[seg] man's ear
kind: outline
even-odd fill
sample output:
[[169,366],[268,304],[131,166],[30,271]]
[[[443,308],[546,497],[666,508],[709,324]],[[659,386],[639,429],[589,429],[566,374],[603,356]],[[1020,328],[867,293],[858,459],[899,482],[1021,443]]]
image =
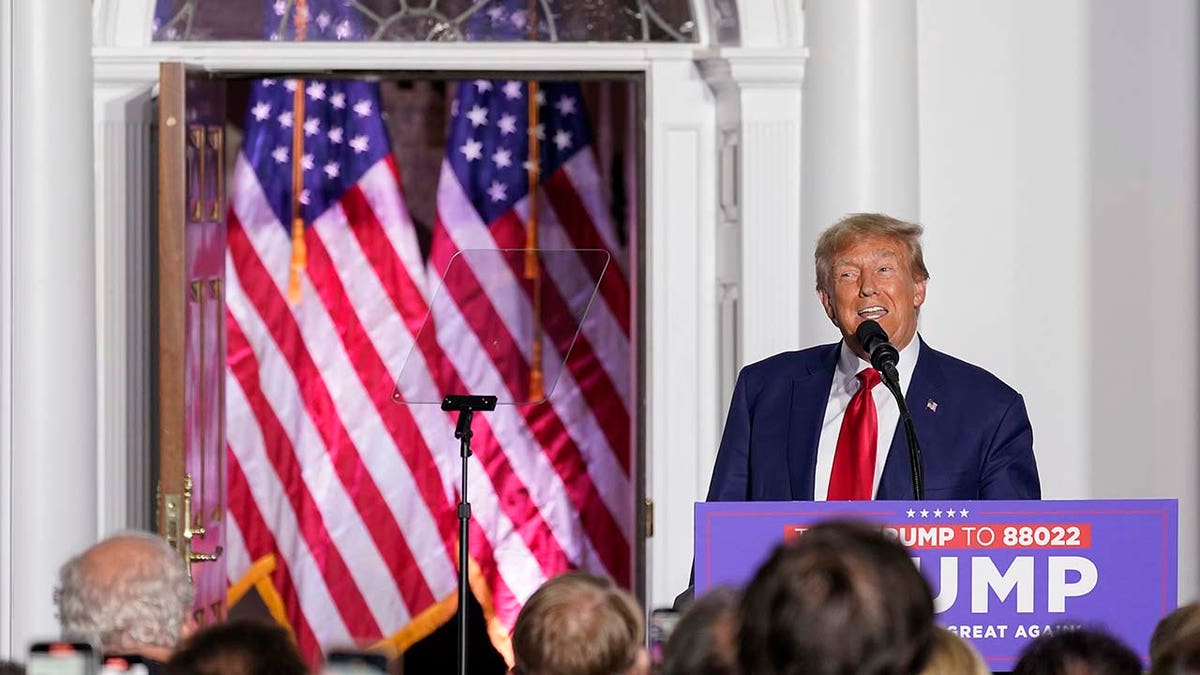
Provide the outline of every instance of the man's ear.
[[826,290],[818,286],[817,291],[819,298],[828,318],[836,324],[833,302],[831,297]]
[[914,302],[914,308],[919,309],[923,304],[926,297],[926,291],[927,279],[922,279],[916,282],[915,281]]

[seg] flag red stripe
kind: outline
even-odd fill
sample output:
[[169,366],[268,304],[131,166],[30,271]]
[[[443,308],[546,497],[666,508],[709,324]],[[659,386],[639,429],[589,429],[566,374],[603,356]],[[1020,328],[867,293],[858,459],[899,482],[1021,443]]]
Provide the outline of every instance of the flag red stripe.
[[[543,183],[544,191],[567,235],[578,249],[609,249],[599,234],[590,214],[579,197],[565,170],[561,168],[548,176]],[[600,293],[625,334],[629,335],[631,330],[630,289],[620,267],[613,259],[601,281]],[[604,271],[597,260],[585,257],[585,261],[594,278]]]
[[[230,356],[229,369],[239,382],[262,431],[265,451],[285,490],[303,537],[314,554],[314,560],[347,627],[353,635],[369,638],[381,636],[381,632],[337,547],[333,542],[319,509],[304,480],[293,446],[259,384],[259,368],[249,342],[232,313],[227,312],[227,344]],[[230,234],[241,228],[232,226],[236,219],[231,218]],[[328,552],[322,556],[316,552]]]
[[[596,490],[578,448],[549,402],[535,406],[522,406],[521,411],[530,429],[563,482],[569,500],[578,512],[595,549],[608,570],[620,583],[627,584],[629,579],[629,544]],[[508,361],[515,381],[505,379],[509,387],[516,390],[529,380],[529,365],[512,355],[522,353],[501,317],[490,303],[483,301],[487,296],[470,267],[460,262],[450,272],[451,279],[447,278],[446,289],[455,299],[471,329],[481,336],[481,344],[493,362]],[[434,234],[432,257],[435,266],[445,268],[454,252],[455,245],[440,222]]]
[[272,577],[272,582],[283,600],[289,621],[295,633],[298,645],[302,654],[308,663],[317,663],[321,656],[322,649],[300,605],[295,585],[291,577],[286,559],[279,550],[270,529],[261,515],[235,453],[227,446],[227,468],[228,506],[230,515],[237,523],[246,542],[253,561],[267,554],[275,554],[276,564]]
[[[415,563],[399,528],[336,410],[326,384],[305,345],[295,318],[261,261],[237,218],[229,218],[228,240],[238,274],[247,295],[258,311],[300,385],[302,399],[322,440],[332,465],[387,565],[408,608],[425,607],[433,603],[434,598],[423,575],[409,574]],[[373,633],[353,633],[356,638],[375,638],[383,635],[376,625]]]

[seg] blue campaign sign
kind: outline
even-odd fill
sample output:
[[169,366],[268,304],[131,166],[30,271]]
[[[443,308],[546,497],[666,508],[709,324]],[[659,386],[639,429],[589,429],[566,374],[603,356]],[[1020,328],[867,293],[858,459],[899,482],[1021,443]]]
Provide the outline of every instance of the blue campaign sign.
[[1121,638],[1147,661],[1148,640],[1158,620],[1177,606],[1178,504],[1176,500],[1091,500],[1087,501],[789,502],[722,502],[695,504],[695,583],[697,595],[717,585],[744,585],[777,544],[820,522],[833,519],[854,519],[875,522],[907,547],[930,584],[939,622],[972,642],[994,670],[1011,670],[1025,642],[1046,632],[1084,625],[1101,626]]

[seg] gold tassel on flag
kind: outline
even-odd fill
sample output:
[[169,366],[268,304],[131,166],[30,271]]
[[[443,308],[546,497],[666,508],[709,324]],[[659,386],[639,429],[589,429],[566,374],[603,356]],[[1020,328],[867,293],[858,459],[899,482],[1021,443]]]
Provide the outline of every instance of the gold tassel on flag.
[[545,397],[544,386],[544,376],[542,364],[541,273],[538,257],[538,190],[540,182],[540,140],[536,132],[539,125],[540,114],[538,101],[539,83],[532,79],[528,84],[528,133],[529,137],[527,171],[529,190],[529,210],[524,274],[533,284],[532,294],[533,328],[530,362],[529,402],[541,401]]
[[[305,226],[300,198],[303,190],[303,172],[302,159],[304,151],[305,81],[297,78],[294,92],[292,154],[292,226],[291,230],[292,250],[287,296],[288,302],[293,305],[299,304],[302,298],[301,279],[307,265],[307,251],[305,237]],[[295,40],[301,41],[305,40],[308,15],[307,0],[297,0],[294,17],[295,29]]]

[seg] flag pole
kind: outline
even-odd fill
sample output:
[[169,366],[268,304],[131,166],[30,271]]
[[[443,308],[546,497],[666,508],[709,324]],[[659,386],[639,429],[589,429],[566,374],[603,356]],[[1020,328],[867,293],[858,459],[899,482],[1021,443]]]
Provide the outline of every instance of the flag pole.
[[[532,281],[533,324],[529,386],[529,402],[539,402],[545,397],[542,351],[542,276],[537,252],[539,240],[538,193],[540,182],[540,140],[536,132],[539,125],[540,113],[538,100],[540,89],[538,80],[529,80],[528,85],[528,159],[527,163],[529,202],[525,265],[525,277]],[[538,28],[537,11],[537,0],[529,0],[529,39],[536,41]]]
[[[302,160],[304,151],[305,83],[303,79],[297,79],[293,97],[292,148],[292,195],[291,203],[292,225],[291,229],[292,251],[287,296],[288,302],[294,305],[299,304],[302,298],[301,276],[306,268],[307,254],[301,196],[303,189],[303,171]],[[308,16],[307,0],[297,0],[294,13],[295,41],[305,41]]]

